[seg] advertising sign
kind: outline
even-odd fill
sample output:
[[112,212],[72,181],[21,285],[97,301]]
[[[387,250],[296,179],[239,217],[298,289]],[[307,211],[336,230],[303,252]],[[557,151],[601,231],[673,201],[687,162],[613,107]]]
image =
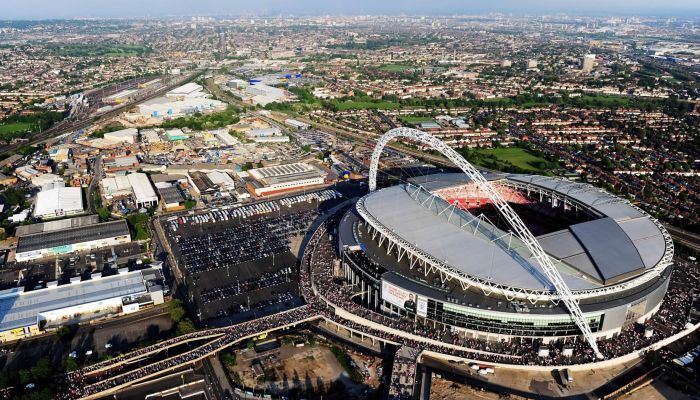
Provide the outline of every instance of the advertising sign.
[[419,296],[418,295],[416,305],[417,303],[416,312],[417,316],[426,317],[427,315],[427,305],[428,303],[426,298]]
[[414,294],[390,283],[382,280],[382,299],[398,307],[414,312],[416,311],[416,298]]

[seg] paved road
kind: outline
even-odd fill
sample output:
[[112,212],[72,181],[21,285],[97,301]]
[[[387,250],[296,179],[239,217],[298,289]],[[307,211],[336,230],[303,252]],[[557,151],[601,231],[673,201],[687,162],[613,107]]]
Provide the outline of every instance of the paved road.
[[[95,188],[98,183],[102,178],[102,154],[98,154],[94,162],[93,166],[92,177],[88,190],[87,200],[89,209],[91,214],[95,214],[96,212],[94,197],[96,194]],[[99,194],[96,195],[99,196]]]
[[669,225],[665,224],[664,226],[672,236],[674,240],[696,251],[700,251],[700,235]]
[[156,341],[172,330],[173,324],[166,310],[166,306],[162,305],[127,316],[115,318],[107,321],[81,326],[70,341],[61,341],[53,334],[26,339],[19,343],[5,347],[11,349],[12,353],[3,354],[0,358],[0,369],[15,370],[33,366],[39,358],[48,357],[56,366],[62,363],[71,351],[77,351],[80,355],[78,361],[83,362],[85,350],[93,350],[95,359],[106,352],[105,345],[109,341],[113,346],[109,351],[118,352],[128,352],[137,346],[143,340]]

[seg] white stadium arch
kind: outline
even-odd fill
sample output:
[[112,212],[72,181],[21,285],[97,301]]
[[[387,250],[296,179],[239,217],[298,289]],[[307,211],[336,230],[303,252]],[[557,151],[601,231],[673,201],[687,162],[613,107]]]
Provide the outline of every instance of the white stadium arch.
[[419,141],[440,152],[464,172],[479,188],[485,192],[503,218],[507,221],[511,229],[523,242],[535,258],[571,314],[572,317],[598,358],[603,357],[598,348],[596,341],[576,299],[552,261],[518,215],[500,194],[483,176],[478,170],[454,150],[436,137],[416,129],[401,127],[386,132],[377,142],[372,154],[370,167],[369,184],[369,191],[376,191],[379,159],[386,145],[395,138],[405,138]]

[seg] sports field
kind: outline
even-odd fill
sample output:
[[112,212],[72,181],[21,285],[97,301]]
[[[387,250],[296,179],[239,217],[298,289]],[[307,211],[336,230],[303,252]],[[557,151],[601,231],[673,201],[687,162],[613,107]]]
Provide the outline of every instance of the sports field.
[[498,166],[496,169],[507,169],[500,166],[510,164],[516,167],[535,173],[543,173],[546,166],[549,162],[545,159],[537,156],[520,147],[503,147],[505,148],[483,149],[475,150],[477,157],[476,163],[485,166],[491,160],[495,159]]
[[25,132],[31,129],[31,124],[26,122],[13,122],[15,123],[0,124],[0,134],[8,134],[20,132]]

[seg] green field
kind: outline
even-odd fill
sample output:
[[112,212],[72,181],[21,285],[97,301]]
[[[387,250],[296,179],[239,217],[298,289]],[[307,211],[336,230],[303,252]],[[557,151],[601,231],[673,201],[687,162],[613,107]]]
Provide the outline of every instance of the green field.
[[5,134],[11,134],[21,132],[28,132],[31,128],[31,124],[26,122],[13,122],[15,123],[0,124],[0,135]]
[[468,160],[477,165],[501,171],[512,171],[514,167],[524,172],[543,173],[557,167],[553,163],[528,151],[528,150],[518,147],[507,147],[503,148],[469,150]]
[[383,71],[392,72],[402,72],[406,70],[414,69],[414,67],[410,65],[402,64],[386,64],[379,67],[379,70]]
[[60,56],[83,57],[126,57],[143,56],[152,53],[152,48],[140,45],[102,44],[69,44],[62,46],[52,46],[48,48],[55,54]]
[[405,124],[416,125],[422,122],[430,122],[434,121],[431,117],[413,116],[403,116],[399,119]]
[[348,110],[371,109],[397,109],[401,106],[397,103],[384,101],[378,102],[367,102],[348,101],[344,102],[335,103],[338,110]]

